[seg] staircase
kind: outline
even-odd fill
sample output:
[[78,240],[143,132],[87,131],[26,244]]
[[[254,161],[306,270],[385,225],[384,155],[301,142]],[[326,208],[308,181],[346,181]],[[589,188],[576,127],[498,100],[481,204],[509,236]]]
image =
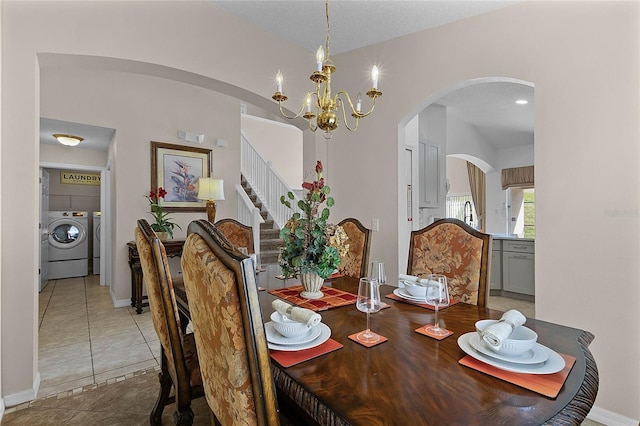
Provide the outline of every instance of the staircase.
[[255,207],[259,209],[264,221],[260,226],[260,262],[262,265],[273,264],[277,264],[280,248],[284,246],[284,242],[280,239],[279,234],[280,230],[269,215],[267,210],[263,208],[263,204],[258,198],[245,178],[241,175],[241,184],[244,190],[252,201]]

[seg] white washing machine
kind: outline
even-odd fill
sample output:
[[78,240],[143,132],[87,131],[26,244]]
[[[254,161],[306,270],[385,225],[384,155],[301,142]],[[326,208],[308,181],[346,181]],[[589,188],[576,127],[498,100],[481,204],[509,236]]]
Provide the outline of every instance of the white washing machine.
[[101,212],[93,212],[93,218],[92,216],[93,224],[93,274],[100,275],[100,236],[101,216]]
[[88,212],[70,211],[49,211],[49,233],[48,237],[49,247],[48,253],[49,261],[49,268],[48,279],[56,279],[83,276],[88,275],[88,258],[89,252],[88,235],[89,223]]

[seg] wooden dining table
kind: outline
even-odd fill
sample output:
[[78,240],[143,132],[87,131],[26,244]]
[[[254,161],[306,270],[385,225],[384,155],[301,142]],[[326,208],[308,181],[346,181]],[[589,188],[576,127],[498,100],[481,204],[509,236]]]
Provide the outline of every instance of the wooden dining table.
[[[503,312],[460,302],[439,311],[440,324],[454,334],[440,341],[415,332],[419,327],[434,322],[434,311],[410,304],[386,298],[396,287],[382,284],[380,291],[389,307],[371,315],[371,330],[388,338],[386,342],[368,348],[350,340],[348,336],[366,328],[366,316],[352,304],[321,311],[322,320],[331,330],[331,338],[342,344],[342,348],[287,368],[273,361],[272,370],[279,398],[299,410],[306,424],[333,425],[502,425],[580,424],[593,405],[598,387],[598,375],[595,360],[587,347],[595,336],[586,331],[529,318],[525,325],[538,333],[538,342],[560,353],[575,357],[575,362],[557,396],[551,398],[460,364],[466,354],[457,343],[459,337],[474,330],[475,322],[482,319],[499,319]],[[270,303],[276,298],[268,291],[299,284],[294,280],[280,280],[268,272],[259,274],[258,285],[264,289],[259,295],[264,318],[267,322],[273,309]],[[357,279],[345,277],[324,283],[328,286],[357,294]],[[183,291],[176,291],[178,304],[183,314],[188,315],[188,304]]]

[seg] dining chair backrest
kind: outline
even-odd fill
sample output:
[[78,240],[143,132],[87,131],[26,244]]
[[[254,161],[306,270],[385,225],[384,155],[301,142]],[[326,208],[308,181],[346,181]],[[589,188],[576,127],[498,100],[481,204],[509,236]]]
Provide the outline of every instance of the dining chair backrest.
[[214,224],[227,240],[236,247],[246,247],[249,254],[255,253],[253,233],[252,227],[245,225],[234,219],[229,218],[225,219],[221,219]]
[[160,376],[161,388],[159,397],[151,416],[152,424],[161,424],[163,408],[173,402],[168,396],[173,385],[177,407],[176,421],[180,420],[180,424],[190,424],[193,418],[193,413],[190,407],[191,400],[204,394],[194,339],[192,335],[183,335],[166,254],[163,244],[145,219],[140,219],[134,232],[149,303],[150,312],[155,330],[161,345],[161,371]]
[[190,222],[181,260],[184,282],[201,366],[207,402],[212,412],[221,424],[279,425],[276,394],[270,366],[270,359],[258,296],[253,262],[233,247],[216,227],[204,220]]
[[447,218],[436,221],[424,228],[411,232],[407,272],[410,275],[425,277],[430,273],[444,274],[447,278],[451,297],[457,299],[462,302],[486,307],[490,277],[491,246],[492,242],[491,235],[479,232],[458,219]]
[[340,271],[346,275],[357,278],[363,277],[367,275],[367,270],[371,241],[371,230],[366,228],[358,219],[352,218],[347,218],[338,223],[345,231],[348,237],[347,244],[349,245],[349,249],[345,256],[341,258]]

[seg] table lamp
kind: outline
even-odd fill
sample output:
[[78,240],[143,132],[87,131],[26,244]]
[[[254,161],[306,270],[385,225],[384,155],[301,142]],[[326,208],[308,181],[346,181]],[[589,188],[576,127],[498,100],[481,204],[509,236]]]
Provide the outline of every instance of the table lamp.
[[201,200],[206,200],[206,209],[208,221],[213,224],[215,221],[216,209],[216,205],[215,201],[225,199],[224,194],[224,187],[223,189],[224,182],[222,179],[206,178],[199,178],[199,188],[197,198]]

